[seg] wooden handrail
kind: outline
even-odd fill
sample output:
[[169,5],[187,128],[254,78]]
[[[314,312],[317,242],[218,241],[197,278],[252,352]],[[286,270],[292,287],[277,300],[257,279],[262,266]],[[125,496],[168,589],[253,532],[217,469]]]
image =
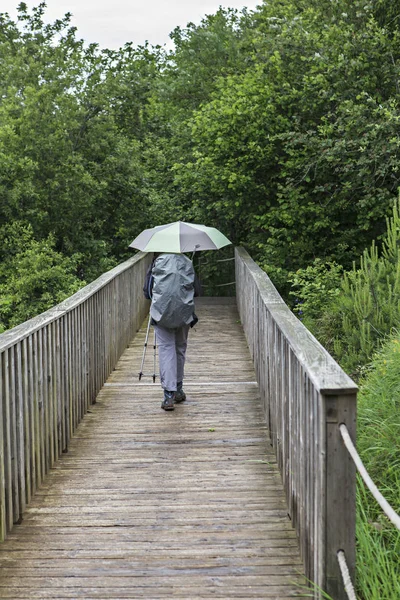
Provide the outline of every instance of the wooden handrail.
[[0,335],[0,541],[4,539],[14,524],[21,521],[26,505],[56,459],[68,449],[69,441],[78,424],[113,369],[118,359],[142,323],[148,308],[148,302],[144,299],[142,289],[146,270],[151,256],[139,253],[127,261],[116,267],[50,310]]
[[337,551],[345,551],[352,578],[355,570],[355,498],[356,474],[354,465],[341,439],[339,425],[344,422],[355,440],[357,387],[328,353],[288,308],[264,271],[260,269],[243,248],[236,248],[236,292],[239,311],[257,374],[265,419],[268,425],[285,489],[289,515],[297,532],[307,578],[315,584],[314,597],[320,600],[323,590],[337,600],[346,600],[346,596],[337,560]]

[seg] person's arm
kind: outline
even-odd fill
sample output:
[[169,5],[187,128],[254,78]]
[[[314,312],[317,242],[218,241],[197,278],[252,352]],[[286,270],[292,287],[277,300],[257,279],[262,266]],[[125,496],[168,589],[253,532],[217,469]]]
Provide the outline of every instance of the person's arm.
[[151,300],[152,298],[152,291],[154,280],[152,273],[153,263],[153,261],[148,268],[146,275],[144,284],[143,288],[143,292],[146,299]]

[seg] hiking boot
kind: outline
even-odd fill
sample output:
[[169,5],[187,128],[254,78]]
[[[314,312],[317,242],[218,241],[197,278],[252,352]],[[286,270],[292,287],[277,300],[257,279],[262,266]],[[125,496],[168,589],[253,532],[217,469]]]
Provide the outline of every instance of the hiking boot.
[[161,405],[161,408],[167,411],[172,410],[174,410],[174,404],[175,392],[166,390],[164,390],[164,399]]
[[186,399],[186,395],[182,388],[182,383],[178,383],[177,386],[177,390],[175,393],[175,397],[174,399],[175,403],[180,403],[185,401]]

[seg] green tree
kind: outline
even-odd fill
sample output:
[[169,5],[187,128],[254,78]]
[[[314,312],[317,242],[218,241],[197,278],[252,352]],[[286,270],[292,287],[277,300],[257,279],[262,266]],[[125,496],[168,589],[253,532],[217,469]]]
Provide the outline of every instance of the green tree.
[[[374,353],[391,333],[393,328],[399,328],[400,321],[400,201],[393,206],[391,219],[387,219],[387,232],[380,252],[374,242],[363,254],[359,266],[354,265],[352,270],[344,273],[340,293],[335,293],[319,317],[315,315],[314,321],[310,323],[312,330],[321,342],[337,359],[343,368],[357,378],[371,360]],[[307,285],[303,288],[307,293]]]
[[76,292],[85,283],[75,275],[80,256],[67,257],[56,251],[54,247],[54,240],[51,235],[46,240],[35,241],[32,229],[29,225],[16,221],[12,225],[3,226],[0,230],[0,332],[16,325],[50,308]]
[[[215,22],[204,22],[201,29],[189,28],[179,38],[174,67],[180,90],[191,90],[191,80],[198,82],[205,71],[204,86],[186,96],[173,93],[174,87],[166,75],[160,78],[166,90],[165,129],[160,126],[156,150],[163,158],[158,179],[172,211],[189,218],[209,221],[225,230],[235,243],[245,243],[255,257],[281,284],[287,280],[287,274],[312,262],[315,257],[344,264],[347,269],[370,242],[384,232],[384,221],[398,185],[397,96],[397,67],[393,41],[376,21],[370,6],[361,2],[266,2],[254,14],[238,21],[235,30],[223,29],[229,41],[224,47],[234,49],[239,58],[222,64],[218,50],[211,41],[208,54],[199,42],[213,37]],[[169,119],[175,108],[177,119]],[[159,122],[163,122],[163,113],[158,113]]]
[[[145,107],[150,98],[153,82],[158,72],[161,50],[142,47],[134,49],[129,43],[119,51],[100,50],[96,44],[87,45],[76,37],[76,29],[70,26],[70,15],[49,25],[44,23],[45,3],[30,10],[21,2],[18,11],[18,18],[15,23],[5,14],[0,15],[0,182],[0,223],[11,226],[17,222],[29,226],[32,237],[29,244],[37,250],[43,261],[37,268],[44,272],[45,256],[49,261],[49,267],[54,268],[54,260],[70,259],[67,271],[74,265],[76,275],[81,279],[91,280],[126,256],[128,243],[147,223],[147,215],[151,194],[148,190],[148,170],[142,158],[144,133],[146,128]],[[23,272],[7,261],[8,268],[15,270],[9,276],[16,290],[15,272]],[[22,307],[17,318],[24,320]],[[32,314],[26,304],[26,315]]]

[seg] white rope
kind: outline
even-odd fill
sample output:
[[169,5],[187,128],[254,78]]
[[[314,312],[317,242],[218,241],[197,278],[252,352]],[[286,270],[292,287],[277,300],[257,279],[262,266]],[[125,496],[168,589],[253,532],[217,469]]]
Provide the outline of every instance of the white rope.
[[375,485],[368,473],[360,458],[352,441],[347,428],[345,424],[340,424],[340,431],[346,447],[354,461],[357,468],[365,483],[376,500],[392,523],[400,530],[400,517],[394,510]]
[[[214,287],[223,287],[231,285],[235,285],[236,283],[236,281],[231,282],[222,284],[218,284]],[[210,287],[209,285],[208,287]]]
[[203,289],[204,288],[217,287],[223,287],[231,285],[233,285],[237,282],[235,281],[231,282],[222,284],[215,284],[217,285],[209,284],[202,284]]
[[346,560],[345,554],[343,550],[338,550],[337,556],[342,576],[345,589],[349,600],[357,600],[354,588],[351,579]]

